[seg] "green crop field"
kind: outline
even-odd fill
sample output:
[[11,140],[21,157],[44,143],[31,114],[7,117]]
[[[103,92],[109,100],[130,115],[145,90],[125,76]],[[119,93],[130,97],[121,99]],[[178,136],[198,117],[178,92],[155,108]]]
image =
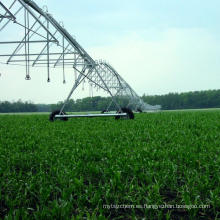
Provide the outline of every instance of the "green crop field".
[[120,120],[116,121],[112,118],[75,118],[66,122],[62,121],[48,122],[48,115],[0,115],[0,218],[4,219],[220,219],[220,111],[184,111],[137,114],[135,120]]

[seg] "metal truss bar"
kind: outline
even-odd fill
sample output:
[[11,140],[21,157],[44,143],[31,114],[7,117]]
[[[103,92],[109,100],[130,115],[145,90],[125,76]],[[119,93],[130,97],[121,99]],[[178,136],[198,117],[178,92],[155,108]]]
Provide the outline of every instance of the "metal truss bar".
[[[8,9],[10,10],[13,5],[14,5],[17,0],[13,0],[15,1],[12,3]],[[1,17],[0,23],[1,23],[4,17],[4,15],[2,19]],[[7,12],[4,14],[7,15]]]
[[[9,63],[14,55],[20,50],[21,50],[24,45],[25,44],[19,43],[15,50],[14,50],[12,54],[9,58],[7,62],[8,63]],[[29,34],[31,29],[32,31],[32,29],[35,25],[37,22],[36,20],[32,26],[31,26],[30,30],[28,30],[28,32]],[[34,31],[38,31],[39,30],[41,26],[39,27]],[[30,39],[34,34],[33,32],[29,38]],[[22,40],[23,42],[25,40],[25,36]],[[38,17],[40,20],[41,15]],[[30,57],[30,54],[29,55]]]
[[[11,20],[9,20],[5,23],[6,24],[2,26],[4,27],[0,28],[0,32],[1,31],[8,25],[8,22],[9,24]],[[20,7],[14,15],[15,16],[20,12],[23,7]],[[16,23],[16,20],[15,21]]]
[[27,31],[28,27],[29,29],[29,18],[28,13],[26,9],[24,9],[24,15],[25,31],[25,35],[24,42],[25,50],[25,54],[28,54],[25,57],[26,74],[26,75],[25,79],[28,80],[30,79],[29,70],[30,70],[29,65],[29,43],[26,42],[29,41],[29,34],[27,34],[28,29]]
[[4,8],[5,11],[9,14],[13,21],[14,20],[15,22],[16,18],[16,17],[6,8],[2,2],[0,2],[0,7],[1,5],[3,9]]
[[[113,102],[113,100],[111,100],[111,101],[106,109],[107,112],[111,106]],[[119,94],[120,90],[119,89],[115,95],[115,97]]]
[[[42,54],[42,52],[43,54],[46,49],[47,49],[48,45],[49,44],[46,44],[41,51],[38,56],[35,60],[32,65],[33,66],[37,63],[40,58]],[[57,31],[57,29],[54,33],[54,37],[56,35]],[[51,37],[50,40],[52,39]],[[46,54],[47,54],[47,53],[46,52]]]
[[[12,62],[23,62],[26,60],[11,60],[13,61],[9,61]],[[51,62],[51,64],[54,64],[57,60],[58,59],[50,59],[50,61],[55,61],[55,62]],[[73,64],[74,60],[73,62],[64,62],[67,64]],[[49,61],[46,59],[40,59],[42,60],[38,60],[41,61]],[[86,65],[83,63],[79,63],[79,65]],[[74,59],[69,59],[65,58],[65,60],[72,60]],[[28,60],[32,62],[35,60]],[[58,65],[62,65],[62,63],[61,63]],[[38,63],[36,64],[41,64],[39,63]],[[28,57],[28,54],[27,55]]]
[[127,113],[105,113],[103,114],[92,114],[76,115],[55,115],[55,118],[74,118],[78,117],[76,118],[81,117],[107,117],[122,116],[127,116]]
[[[39,36],[45,39],[48,39],[46,37],[32,30],[30,30],[30,31]],[[25,28],[25,26],[16,21],[15,22],[16,24],[21,26],[21,27]],[[54,40],[54,41],[57,45],[57,41]],[[44,23],[44,22],[43,21],[43,23]],[[0,29],[0,31],[1,31],[1,30]]]
[[57,60],[57,61],[54,65],[55,68],[56,66],[61,59],[62,57],[64,59],[65,54],[66,56],[65,52],[68,48],[70,45],[69,43],[66,47],[65,49],[63,46],[63,52]]
[[62,58],[63,64],[63,83],[67,82],[65,80],[65,62],[64,64],[65,60],[65,56],[64,58],[65,54],[64,56],[65,50],[65,40],[63,35],[63,52],[62,56],[63,60]]
[[[137,99],[135,100],[138,101],[138,99],[140,103],[141,99],[140,98],[134,91],[122,78],[111,66],[105,63],[101,63],[108,67],[108,69],[109,69],[114,72],[114,73],[122,87],[122,89],[126,89],[124,90],[125,92],[127,88],[129,91],[129,95],[128,92],[126,92],[128,96],[128,97],[132,96],[134,98],[130,99],[130,100],[128,105],[134,101],[132,99]],[[122,82],[126,85],[124,86],[122,86],[121,82]]]
[[[49,34],[47,31],[47,46],[46,44],[47,48],[47,67],[48,77],[47,81],[50,82],[50,54],[49,56],[50,51],[49,48],[50,50],[49,41]],[[47,28],[49,31],[49,21],[47,21]]]
[[89,64],[94,65],[95,63],[95,62],[87,53],[76,41],[53,17],[47,13],[44,12],[37,4],[32,1],[28,0],[17,0],[23,3],[24,6],[25,8],[25,4],[29,5],[31,7],[40,14],[42,14],[58,31],[59,29],[60,34],[76,49],[86,62],[91,63]]
[[[77,61],[80,60],[80,55],[76,56],[78,54],[74,54],[74,62],[73,67],[75,70],[76,71],[77,71],[75,68],[77,64]],[[83,58],[81,62],[84,62]],[[75,72],[75,73],[76,73],[77,72]]]
[[[67,65],[71,66],[75,63],[71,62],[66,62],[63,64]],[[81,63],[77,64],[77,66],[85,66],[85,64],[84,63]],[[35,66],[38,65],[48,64],[46,63],[38,63],[36,64],[35,65]],[[59,67],[57,66],[62,67],[63,63],[62,65],[62,63],[58,65],[55,67]],[[50,62],[51,65],[54,65],[56,63],[54,62]],[[20,60],[19,62],[21,62]],[[13,61],[12,60],[12,62],[13,62]],[[46,62],[46,61],[45,60],[45,62]],[[88,64],[88,66],[89,66],[89,65]]]
[[81,56],[85,61],[86,62],[94,66],[95,64],[95,62],[89,55],[78,43],[62,26],[51,16],[48,14],[47,16],[53,24],[60,32],[73,47],[78,51]]
[[86,75],[75,68],[73,66],[73,68],[85,77],[91,82],[93,83],[104,90],[108,92],[108,90],[100,85],[100,84],[97,83],[88,76],[90,75]]
[[118,108],[118,110],[122,110],[121,109],[116,100],[115,99],[115,98],[109,89],[107,85],[99,73],[99,72],[95,67],[95,70],[101,80],[108,92],[111,96],[113,101]]
[[111,100],[111,101],[107,107],[106,110],[107,112],[111,106],[113,102],[113,100]]
[[[4,42],[0,42],[0,44],[12,44],[25,43],[25,41],[6,41]],[[37,41],[26,41],[26,43],[44,43],[49,41],[39,40]],[[52,40],[48,42],[56,42],[54,40],[52,41]]]
[[[0,57],[6,57],[11,56],[11,54],[0,54]],[[15,54],[13,55],[14,57],[19,56],[17,57],[21,56],[25,56],[28,54]],[[50,57],[52,55],[57,55],[55,56],[59,55],[62,55],[62,53],[50,53]],[[33,54],[29,54],[29,56],[37,56],[40,54],[38,53],[34,54],[33,52]],[[65,53],[65,55],[72,55],[75,53]],[[46,56],[48,54],[41,54],[42,56]],[[73,60],[72,58],[71,60]]]
[[140,98],[130,86],[118,73],[114,70],[114,68],[107,64],[106,64],[109,68],[113,70],[118,77],[118,80],[124,82],[124,84],[127,86],[125,87],[129,89],[132,96],[134,96],[138,97],[139,100]]
[[[93,68],[89,69],[86,75],[84,76],[81,74],[78,76],[78,78],[73,86],[73,87],[70,92],[61,109],[59,114],[60,116],[62,112],[70,98],[75,90],[86,77],[93,69],[91,69]],[[87,67],[86,66],[82,69],[81,73],[86,73],[85,72]],[[83,76],[83,78],[81,77]]]
[[26,2],[25,0],[25,4],[23,0],[18,0],[24,8],[28,10],[28,11],[32,16],[33,17],[39,22],[37,23],[40,23],[44,30],[53,38],[55,42],[59,43],[59,42],[47,28],[47,27],[44,26],[44,25],[37,17],[29,8],[28,6],[27,8]]
[[117,79],[122,88],[123,88],[123,87],[119,78],[119,74],[117,74],[117,73],[112,67],[105,63],[100,63],[106,66],[111,72],[113,72]]
[[[10,16],[0,15],[1,20],[2,19],[5,18],[10,19],[12,17]],[[1,22],[1,21],[0,20],[0,22]]]

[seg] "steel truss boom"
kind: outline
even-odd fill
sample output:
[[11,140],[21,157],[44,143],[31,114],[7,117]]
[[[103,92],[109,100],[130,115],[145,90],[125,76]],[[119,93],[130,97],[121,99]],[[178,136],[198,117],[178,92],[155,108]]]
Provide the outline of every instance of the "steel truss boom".
[[139,108],[143,110],[151,110],[158,109],[158,106],[152,106],[145,103],[143,101],[131,87],[111,65],[103,61],[95,61],[68,31],[64,28],[63,24],[59,22],[46,10],[41,9],[33,0],[7,0],[0,2],[0,38],[2,31],[7,31],[7,27],[10,32],[10,25],[20,28],[20,32],[23,31],[23,36],[20,41],[16,38],[0,42],[0,46],[6,44],[9,49],[12,44],[17,46],[3,54],[0,54],[0,58],[5,59],[5,64],[23,64],[26,68],[26,79],[30,79],[30,67],[46,66],[48,82],[50,81],[50,68],[63,67],[63,82],[65,82],[65,68],[71,67],[74,69],[77,76],[72,88],[60,111],[60,116],[72,95],[79,85],[87,79],[90,86],[95,88],[99,88],[107,92],[111,96],[112,100],[109,104],[106,110],[113,104],[115,105],[118,111],[121,111],[121,107],[117,98],[126,98],[128,101],[128,106],[136,110]]

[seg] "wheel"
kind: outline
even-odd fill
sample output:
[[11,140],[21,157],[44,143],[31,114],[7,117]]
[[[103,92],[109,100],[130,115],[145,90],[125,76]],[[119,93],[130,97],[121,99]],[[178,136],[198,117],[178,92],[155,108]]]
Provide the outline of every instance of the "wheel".
[[[55,119],[55,115],[58,115],[60,112],[60,110],[56,110],[52,112],[49,117],[49,119],[52,123]],[[69,119],[67,118],[60,118],[60,120],[66,121]],[[65,112],[61,112],[61,115],[66,115],[66,113]]]
[[110,111],[105,109],[101,111],[101,115],[102,114],[109,112]]
[[121,118],[134,119],[134,114],[131,109],[125,107],[120,109],[122,110],[117,112],[118,113],[127,113],[127,116],[115,116],[116,121],[117,120]]
[[138,112],[142,113],[143,111],[139,108],[137,108],[137,112]]

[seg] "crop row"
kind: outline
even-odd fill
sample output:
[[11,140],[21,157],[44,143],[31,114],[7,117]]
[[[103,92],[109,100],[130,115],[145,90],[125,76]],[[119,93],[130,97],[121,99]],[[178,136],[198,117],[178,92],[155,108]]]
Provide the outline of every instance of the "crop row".
[[[135,120],[115,120],[111,118],[87,118],[73,119],[66,122],[60,121],[49,123],[47,115],[0,115],[0,218],[10,219],[22,217],[24,219],[68,219],[72,218],[79,219],[85,218],[90,219],[182,219],[216,219],[220,217],[219,209],[220,201],[220,111],[198,111],[193,112],[167,112],[147,114],[138,114]],[[185,205],[185,208],[164,208],[160,205],[171,205]],[[191,208],[194,206],[207,205],[207,208]]]

